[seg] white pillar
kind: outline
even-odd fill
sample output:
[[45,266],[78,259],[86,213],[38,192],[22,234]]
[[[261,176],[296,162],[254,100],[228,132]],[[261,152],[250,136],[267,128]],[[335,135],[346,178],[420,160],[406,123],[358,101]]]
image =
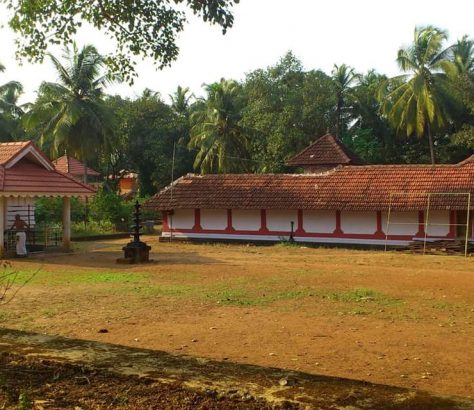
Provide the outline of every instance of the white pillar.
[[6,212],[7,210],[5,197],[1,196],[3,197],[0,197],[0,255],[2,258],[5,254],[5,249],[4,242],[5,240],[4,233],[6,225],[5,226],[6,216]]
[[63,197],[63,247],[68,250],[71,244],[71,201],[69,197]]

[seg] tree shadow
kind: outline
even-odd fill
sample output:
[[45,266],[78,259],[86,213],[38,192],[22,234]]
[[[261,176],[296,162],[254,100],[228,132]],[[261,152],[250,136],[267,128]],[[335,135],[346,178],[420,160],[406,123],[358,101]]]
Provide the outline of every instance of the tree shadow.
[[55,254],[43,253],[33,254],[29,257],[21,260],[22,264],[30,264],[36,266],[39,264],[63,265],[67,265],[79,267],[104,268],[125,270],[123,269],[133,269],[139,267],[147,267],[169,265],[178,265],[182,264],[191,265],[198,265],[221,264],[226,262],[217,259],[203,256],[196,252],[152,252],[150,254],[150,262],[141,264],[121,264],[117,263],[117,259],[123,257],[123,252],[115,250],[92,250],[92,251],[65,253],[53,253]]
[[255,397],[264,398],[272,402],[288,401],[299,404],[304,408],[353,408],[376,409],[461,409],[474,408],[474,401],[462,398],[436,396],[428,392],[360,381],[267,367],[172,354],[162,351],[148,350],[92,341],[88,341],[7,329],[0,329],[0,352],[34,356],[50,359],[83,364],[97,369],[120,374],[133,375],[163,382],[174,382],[183,383],[196,389],[206,391],[212,389],[218,393],[241,392],[249,392]]

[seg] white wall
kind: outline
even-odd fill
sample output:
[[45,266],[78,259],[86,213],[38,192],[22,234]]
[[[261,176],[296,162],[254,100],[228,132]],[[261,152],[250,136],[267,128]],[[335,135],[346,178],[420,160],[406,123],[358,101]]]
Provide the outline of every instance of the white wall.
[[[428,218],[427,235],[434,236],[445,236],[449,234],[449,229],[450,215],[449,211],[429,211]],[[465,221],[460,222],[465,224]],[[441,224],[443,225],[436,225]]]
[[346,234],[374,234],[377,230],[377,216],[376,212],[364,212],[342,211],[341,214],[341,227],[342,231]]
[[237,230],[256,231],[260,230],[261,224],[261,210],[232,210],[232,224],[234,229]]
[[333,233],[336,228],[336,211],[309,211],[303,210],[303,228],[306,232],[311,233]]
[[294,223],[294,231],[296,231],[298,222],[297,211],[295,210],[266,210],[267,222],[267,228],[271,231],[278,231],[291,232],[291,221],[295,222]]
[[178,209],[174,211],[173,215],[168,215],[168,223],[171,229],[192,229],[195,223],[194,209]]
[[31,227],[35,227],[35,220],[34,211],[35,213],[34,198],[24,198],[10,197],[6,198],[7,202],[7,214],[6,227],[7,229],[11,228],[14,222],[16,214],[19,214],[22,220],[26,222]]
[[203,229],[218,230],[225,230],[227,226],[227,210],[223,209],[201,209],[201,216],[200,218],[201,222],[201,226]]
[[[415,235],[418,231],[419,226],[418,223],[418,211],[414,211],[412,212],[391,212],[390,217],[389,235]],[[386,229],[387,227],[387,213],[383,211],[382,216],[382,229],[384,233],[387,233]],[[403,223],[402,225],[398,225],[395,223]]]

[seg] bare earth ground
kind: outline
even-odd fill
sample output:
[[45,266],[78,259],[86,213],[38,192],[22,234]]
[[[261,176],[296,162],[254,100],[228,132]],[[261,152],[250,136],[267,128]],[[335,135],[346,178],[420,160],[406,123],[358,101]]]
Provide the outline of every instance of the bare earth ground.
[[211,245],[157,243],[156,237],[148,237],[155,263],[139,266],[116,265],[115,261],[125,240],[79,244],[75,254],[14,261],[14,267],[21,272],[19,280],[27,278],[39,268],[35,277],[0,313],[3,327],[211,358],[219,360],[260,365],[426,390],[434,393],[470,397],[474,395],[474,260],[470,258],[437,256],[420,256],[391,252],[277,246]]

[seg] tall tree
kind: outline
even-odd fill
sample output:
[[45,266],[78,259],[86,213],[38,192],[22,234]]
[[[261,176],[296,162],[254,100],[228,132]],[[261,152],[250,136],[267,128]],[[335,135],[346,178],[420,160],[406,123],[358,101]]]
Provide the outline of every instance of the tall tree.
[[414,40],[411,45],[398,51],[397,62],[400,68],[405,74],[391,79],[391,83],[382,92],[383,104],[381,108],[395,128],[404,132],[407,136],[414,135],[427,137],[429,142],[431,162],[435,164],[435,156],[433,138],[433,133],[442,130],[448,125],[450,118],[449,110],[451,102],[451,98],[448,91],[447,76],[445,72],[449,64],[447,50],[443,48],[443,44],[447,37],[447,33],[441,29],[431,26],[417,27],[414,32]]
[[190,106],[193,95],[190,91],[189,87],[178,86],[176,90],[173,94],[169,96],[171,100],[171,108],[179,115],[185,118],[187,118],[189,111]]
[[[174,144],[182,135],[183,120],[170,106],[163,102],[158,93],[144,92],[140,97],[134,100],[122,100],[122,107],[119,111],[119,119],[113,128],[119,128],[126,136],[128,147],[123,158],[127,161],[122,167],[138,171],[140,195],[150,195],[170,183],[171,179],[175,179],[187,173],[192,171],[193,155],[185,146],[177,143],[175,152],[173,153]],[[175,160],[173,164],[173,156],[175,156]]]
[[286,170],[285,162],[316,138],[324,134],[330,126],[334,124],[335,95],[331,78],[320,70],[304,71],[302,64],[292,52],[288,52],[276,64],[265,69],[258,69],[248,74],[244,83],[244,89],[246,100],[242,123],[245,127],[253,130],[251,142],[251,153],[253,170],[260,172],[282,172]]
[[[18,105],[18,100],[24,90],[20,82],[14,81],[10,81],[0,85],[0,139],[3,141],[13,140],[21,133],[20,120],[24,112],[22,107]],[[5,67],[0,62],[0,72],[5,71]]]
[[197,150],[194,167],[203,173],[220,172],[218,173],[233,172],[248,169],[249,147],[248,133],[241,125],[242,111],[244,104],[242,88],[236,81],[221,79],[220,82],[206,85],[207,99],[191,114],[191,136],[189,147]]
[[462,75],[474,72],[474,40],[465,35],[463,37],[450,47],[452,54],[452,60],[455,70],[455,74]]
[[332,79],[333,79],[336,92],[336,127],[335,131],[336,137],[341,137],[342,131],[345,124],[345,119],[348,109],[346,105],[353,87],[357,81],[358,77],[354,69],[344,64],[340,65],[334,65],[332,72]]
[[32,106],[26,117],[26,125],[29,129],[37,131],[43,146],[49,146],[53,156],[65,152],[78,157],[85,163],[101,149],[108,134],[110,125],[110,114],[103,102],[104,91],[108,78],[102,72],[104,59],[92,45],[86,45],[80,50],[74,45],[72,50],[66,48],[65,64],[61,63],[55,56],[50,56],[59,78],[59,83],[43,82],[40,87],[38,99]]
[[200,17],[206,22],[220,26],[224,32],[233,25],[232,7],[240,0],[158,0],[136,1],[72,0],[0,0],[13,11],[13,16],[9,22],[10,26],[18,35],[19,55],[34,61],[41,61],[50,46],[58,44],[71,44],[83,23],[102,31],[114,40],[117,49],[107,57],[106,62],[115,73],[120,72],[125,80],[132,81],[135,74],[135,56],[150,57],[161,67],[166,66],[176,59],[179,51],[176,41],[178,34],[183,31],[188,10]]

